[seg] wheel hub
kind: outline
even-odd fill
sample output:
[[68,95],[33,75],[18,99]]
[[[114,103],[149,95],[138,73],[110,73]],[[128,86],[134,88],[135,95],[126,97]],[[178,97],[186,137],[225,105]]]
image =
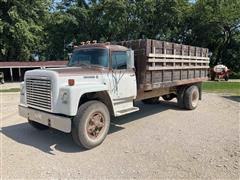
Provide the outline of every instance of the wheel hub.
[[105,119],[102,113],[100,112],[96,112],[94,113],[90,116],[89,121],[87,127],[87,132],[89,137],[93,139],[97,138],[101,133],[104,128],[105,124]]
[[197,105],[199,96],[197,92],[195,90],[192,94],[192,105],[195,107]]

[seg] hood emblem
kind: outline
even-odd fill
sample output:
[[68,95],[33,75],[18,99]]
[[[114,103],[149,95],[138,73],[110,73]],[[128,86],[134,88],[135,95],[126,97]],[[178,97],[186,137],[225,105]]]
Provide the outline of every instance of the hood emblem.
[[95,79],[95,76],[85,76],[82,78],[91,79]]

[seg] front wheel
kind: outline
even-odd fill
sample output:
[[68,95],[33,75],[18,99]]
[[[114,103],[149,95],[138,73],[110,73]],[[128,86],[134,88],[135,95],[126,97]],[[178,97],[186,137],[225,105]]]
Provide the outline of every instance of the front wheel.
[[81,105],[78,110],[77,115],[73,118],[72,127],[72,135],[73,139],[78,145],[82,146],[87,149],[90,149],[95,147],[101,144],[104,140],[108,132],[110,124],[110,115],[108,109],[105,104],[101,103],[103,102],[92,100],[94,101],[89,101]]

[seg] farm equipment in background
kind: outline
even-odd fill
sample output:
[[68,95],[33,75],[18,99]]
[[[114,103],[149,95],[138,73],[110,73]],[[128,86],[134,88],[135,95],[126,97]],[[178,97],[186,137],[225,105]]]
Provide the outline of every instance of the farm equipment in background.
[[227,66],[220,64],[215,66],[213,66],[215,67],[210,69],[211,80],[215,80],[215,79],[219,80],[223,80],[228,81],[229,77],[230,71],[227,67]]

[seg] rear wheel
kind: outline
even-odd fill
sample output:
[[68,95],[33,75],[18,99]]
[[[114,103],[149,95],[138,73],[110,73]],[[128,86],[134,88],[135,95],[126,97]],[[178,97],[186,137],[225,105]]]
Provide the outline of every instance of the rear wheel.
[[180,86],[182,87],[178,87],[177,90],[177,102],[179,107],[181,108],[185,108],[184,95],[186,87],[184,86]]
[[49,129],[49,127],[45,125],[41,124],[31,120],[28,120],[29,124],[33,127],[38,130],[44,130]]
[[72,135],[73,139],[78,145],[82,146],[87,149],[89,149],[93,148],[97,146],[103,142],[108,132],[110,124],[110,115],[108,109],[105,104],[99,101],[89,101],[80,106],[78,110],[77,114],[74,118],[72,124]]
[[143,103],[146,104],[154,104],[159,103],[159,97],[155,97],[151,98],[142,100]]
[[185,108],[191,110],[195,109],[197,107],[199,100],[199,90],[197,86],[193,85],[193,86],[188,87],[185,92],[184,94],[184,98]]
[[229,76],[227,75],[226,74],[224,78],[226,82],[227,81],[229,80]]
[[1,84],[4,84],[5,83],[4,79],[1,79]]

